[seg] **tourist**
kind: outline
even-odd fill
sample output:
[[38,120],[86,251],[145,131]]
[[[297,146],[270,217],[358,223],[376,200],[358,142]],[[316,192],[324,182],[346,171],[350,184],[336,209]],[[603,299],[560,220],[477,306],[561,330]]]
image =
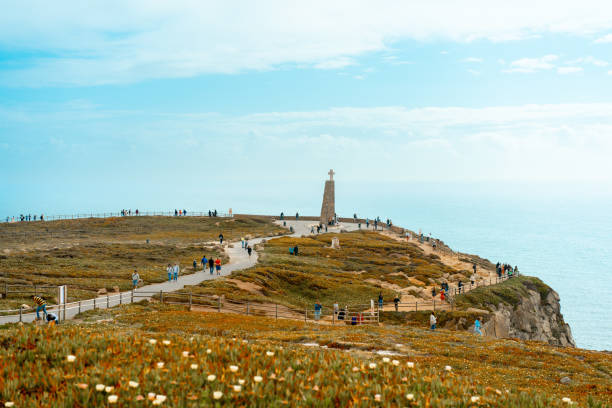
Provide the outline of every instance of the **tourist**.
[[333,311],[334,315],[337,315],[339,311],[339,306],[337,302],[334,302],[333,307]]
[[223,234],[221,233],[220,232],[219,237],[220,244],[223,244]]
[[252,253],[252,249],[249,245],[247,249],[247,250],[249,257],[250,257]]
[[203,270],[203,272],[206,268],[208,260],[205,255],[204,255],[202,259],[201,258],[201,262]]
[[42,213],[40,216],[40,220],[43,221],[44,221],[44,216]]
[[396,294],[394,301],[395,310],[397,313],[399,309],[399,305],[400,299],[399,294]]
[[177,262],[174,266],[173,271],[173,277],[174,281],[177,281],[180,269],[179,265]]
[[179,214],[177,215],[182,216],[182,211],[183,210],[179,209]]
[[284,212],[281,212],[280,215],[280,219],[281,221],[284,220]]
[[294,247],[290,247],[289,249],[289,253],[290,255],[294,255]]
[[53,313],[47,313],[46,318],[48,325],[53,325],[51,326],[58,324],[59,321],[58,316]]
[[[432,287],[431,294],[432,294],[432,298],[435,298],[436,294],[436,290],[435,287]],[[443,290],[443,287],[442,288]]]
[[178,211],[179,210],[175,209],[174,214],[174,216],[178,216]]
[[294,248],[294,255],[297,256],[298,256],[298,248],[297,244]]
[[435,330],[436,328],[437,319],[433,311],[432,310],[430,317],[430,328],[431,330]]
[[475,272],[471,275],[470,280],[472,286],[475,285],[476,278],[476,274]]
[[477,273],[477,267],[476,263],[473,263],[472,267],[474,275],[475,274]]
[[319,320],[321,315],[322,306],[319,301],[317,301],[314,306],[315,312],[315,320]]
[[446,293],[445,289],[441,289],[440,292],[440,299],[443,303],[445,300],[445,295],[446,297],[445,293]]
[[132,275],[133,289],[137,288],[138,283],[140,279],[140,277],[137,271],[138,270],[134,270],[133,274]]
[[172,281],[173,268],[170,263],[169,265],[168,263],[167,267],[168,281]]
[[187,210],[183,209],[183,216],[186,216],[187,214]]
[[311,226],[311,234],[314,234],[314,226]]
[[348,310],[348,306],[345,306],[345,308],[341,309],[338,314],[338,320],[344,320]]
[[241,248],[244,248],[244,237],[241,237]]
[[295,219],[298,220],[299,218],[299,214],[300,213],[296,212]]
[[370,223],[368,218],[366,218],[366,229],[369,229],[369,223]]
[[476,318],[474,325],[474,330],[475,334],[482,336],[481,327],[481,323],[479,319],[480,318]]
[[217,275],[220,275],[221,267],[221,260],[217,257],[215,261],[215,264]]
[[519,270],[518,272],[518,268],[515,264],[514,271],[513,275],[515,276],[518,276]]
[[380,291],[378,298],[378,305],[379,309],[383,309],[383,296],[381,292]]
[[209,269],[210,271],[210,275],[212,275],[214,270],[214,261],[212,257],[208,260]]
[[463,284],[461,280],[459,280],[458,283],[458,293],[461,294],[462,292]]
[[47,315],[46,306],[46,301],[41,297],[36,295],[32,297],[36,305],[36,320],[40,320],[40,317],[39,312],[42,310],[45,316]]

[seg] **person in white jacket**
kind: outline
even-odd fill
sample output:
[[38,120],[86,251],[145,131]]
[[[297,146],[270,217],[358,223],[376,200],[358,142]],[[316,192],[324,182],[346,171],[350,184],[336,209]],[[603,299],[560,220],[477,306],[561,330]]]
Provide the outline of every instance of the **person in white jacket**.
[[430,316],[430,326],[431,330],[435,330],[436,328],[437,319],[436,318],[434,313],[432,312]]
[[180,268],[179,267],[178,263],[174,265],[173,270],[173,275],[174,281],[177,281],[179,273]]

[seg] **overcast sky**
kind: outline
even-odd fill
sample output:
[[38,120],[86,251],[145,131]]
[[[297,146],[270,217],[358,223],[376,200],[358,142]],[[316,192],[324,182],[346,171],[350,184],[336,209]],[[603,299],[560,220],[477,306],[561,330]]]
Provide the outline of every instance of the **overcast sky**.
[[[610,1],[480,1],[378,2],[340,1],[277,2],[133,1],[52,2],[26,1],[5,2],[0,13],[0,166],[3,188],[0,209],[12,214],[23,207],[37,209],[36,201],[53,192],[69,206],[128,206],[108,197],[173,196],[179,201],[195,190],[222,197],[248,185],[259,191],[297,182],[319,187],[331,166],[337,171],[337,179],[354,182],[392,181],[477,182],[586,182],[609,186],[612,181],[612,9]],[[160,200],[149,206],[172,205],[173,200]]]

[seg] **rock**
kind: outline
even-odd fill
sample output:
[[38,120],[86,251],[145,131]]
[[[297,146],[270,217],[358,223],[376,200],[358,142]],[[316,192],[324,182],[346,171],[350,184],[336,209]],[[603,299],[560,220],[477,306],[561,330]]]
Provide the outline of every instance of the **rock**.
[[102,295],[107,294],[107,292],[106,288],[103,288],[99,289],[97,293],[98,295]]
[[21,307],[23,309],[28,309],[32,308],[30,306],[26,304],[22,304]]
[[559,382],[562,384],[566,385],[571,383],[573,381],[568,377],[565,377],[561,378]]
[[113,289],[113,290],[115,293],[119,293],[120,291],[119,287],[118,286],[114,286]]

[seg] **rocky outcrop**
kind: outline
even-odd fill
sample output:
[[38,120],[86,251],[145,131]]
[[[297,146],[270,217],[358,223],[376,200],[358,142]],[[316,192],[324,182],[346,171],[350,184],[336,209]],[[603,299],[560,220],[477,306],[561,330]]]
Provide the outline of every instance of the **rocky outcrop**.
[[527,288],[516,304],[500,303],[496,305],[489,305],[490,313],[484,317],[483,334],[499,338],[516,338],[543,341],[553,345],[569,347],[576,347],[570,327],[564,320],[560,310],[559,295],[553,290],[546,286],[544,291],[541,287]]

